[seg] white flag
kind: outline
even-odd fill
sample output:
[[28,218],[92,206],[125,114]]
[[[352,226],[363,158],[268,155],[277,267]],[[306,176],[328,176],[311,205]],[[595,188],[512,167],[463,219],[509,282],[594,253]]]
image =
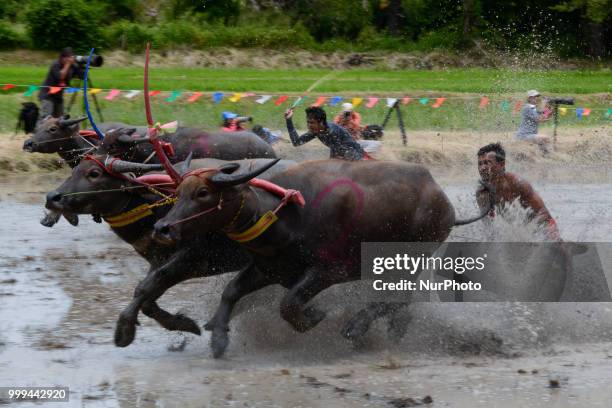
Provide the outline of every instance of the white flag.
[[394,106],[397,101],[397,98],[387,98],[387,107],[391,108],[392,107]]
[[123,96],[127,97],[125,98],[131,99],[137,96],[140,92],[139,90],[132,90]]
[[272,96],[270,95],[263,95],[258,99],[256,101],[257,103],[262,104],[266,103],[267,101],[271,99]]

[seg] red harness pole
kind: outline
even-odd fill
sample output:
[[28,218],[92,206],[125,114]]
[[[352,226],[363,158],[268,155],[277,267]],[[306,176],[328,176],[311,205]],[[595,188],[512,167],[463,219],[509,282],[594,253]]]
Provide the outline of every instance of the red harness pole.
[[158,129],[154,125],[152,116],[150,103],[148,73],[150,49],[151,44],[147,43],[145,58],[144,77],[144,99],[147,123],[149,128],[148,131],[149,138],[155,152],[166,171],[177,185],[182,181],[181,176],[174,168],[170,162],[157,136]]

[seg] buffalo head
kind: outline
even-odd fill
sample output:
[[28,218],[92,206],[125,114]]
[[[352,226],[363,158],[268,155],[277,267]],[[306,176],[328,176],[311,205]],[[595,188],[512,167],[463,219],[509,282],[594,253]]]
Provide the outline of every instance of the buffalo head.
[[187,239],[201,233],[216,231],[235,225],[244,224],[243,217],[252,216],[257,203],[247,197],[249,193],[248,187],[245,183],[264,172],[277,163],[281,159],[265,160],[265,162],[253,168],[245,164],[229,163],[221,166],[216,169],[201,169],[186,173],[177,191],[178,200],[168,214],[155,224],[155,236],[163,242],[169,242],[181,239]]
[[106,132],[104,139],[101,143],[98,150],[99,154],[106,154],[114,156],[123,157],[129,152],[136,148],[140,144],[149,142],[149,138],[146,136],[139,137],[136,128],[120,128],[116,129],[113,129]]
[[79,127],[79,123],[87,119],[86,117],[70,119],[69,115],[65,115],[59,118],[48,116],[38,125],[33,136],[25,141],[23,146],[23,150],[29,152],[52,153],[57,153],[74,148],[72,139],[78,135]]
[[[71,176],[57,189],[47,194],[46,207],[51,210],[81,214],[114,214],[122,211],[136,192],[132,190],[120,190],[130,184],[128,180],[105,171],[95,160],[82,160],[73,170]],[[141,173],[162,169],[162,165],[135,163],[117,160],[110,163],[112,173]],[[101,162],[105,159],[100,157]]]

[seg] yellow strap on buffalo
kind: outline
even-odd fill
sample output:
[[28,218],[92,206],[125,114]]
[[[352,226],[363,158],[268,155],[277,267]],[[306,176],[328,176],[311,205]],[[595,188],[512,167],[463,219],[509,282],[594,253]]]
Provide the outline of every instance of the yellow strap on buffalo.
[[123,213],[110,217],[104,219],[111,227],[120,227],[128,225],[133,223],[145,217],[153,214],[151,206],[147,204],[143,204],[133,209]]
[[237,242],[242,243],[251,241],[255,239],[265,232],[272,224],[278,220],[278,217],[272,211],[268,211],[251,227],[247,230],[241,233],[227,233],[227,236],[231,239]]

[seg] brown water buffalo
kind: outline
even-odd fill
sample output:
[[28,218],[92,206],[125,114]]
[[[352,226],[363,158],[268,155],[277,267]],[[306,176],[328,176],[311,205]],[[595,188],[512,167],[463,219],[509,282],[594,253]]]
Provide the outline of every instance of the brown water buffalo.
[[[158,306],[157,301],[169,288],[185,280],[236,271],[246,267],[251,263],[250,256],[237,245],[222,234],[214,233],[199,234],[188,242],[174,245],[162,245],[151,239],[154,223],[166,214],[171,205],[169,201],[133,216],[132,221],[122,226],[121,215],[145,205],[160,203],[162,197],[144,188],[133,188],[139,185],[120,175],[115,175],[103,170],[95,160],[83,160],[73,171],[71,175],[59,188],[47,194],[47,208],[57,211],[79,214],[99,214],[110,223],[112,231],[135,249],[150,265],[147,275],[136,288],[132,302],[121,313],[116,326],[115,341],[117,346],[125,347],[131,343],[135,336],[138,314],[141,309],[145,315],[154,319],[163,327],[169,330],[177,330],[200,334],[199,326],[189,317],[167,312]],[[140,173],[161,166],[136,163],[113,162],[113,172],[123,171]],[[213,159],[202,159],[191,162],[191,168],[208,167],[217,167],[228,162]],[[266,178],[295,164],[290,161],[281,161],[278,166],[260,176]],[[241,161],[243,167],[252,168],[270,161],[266,158]]]
[[[263,166],[255,171],[249,171],[236,164],[229,164],[214,171],[188,173],[177,191],[178,200],[166,216],[155,224],[156,235],[170,241],[185,240],[204,232],[222,231],[240,242],[254,257],[254,266],[242,271],[225,288],[218,310],[205,328],[212,331],[212,349],[215,356],[222,355],[228,343],[227,331],[232,310],[237,301],[247,294],[269,285],[278,283],[290,289],[280,304],[281,316],[299,332],[307,331],[319,323],[326,314],[306,304],[321,291],[335,284],[360,279],[360,243],[365,242],[443,242],[454,226],[471,222],[486,216],[488,210],[470,220],[461,221],[455,220],[455,211],[446,195],[424,167],[401,162],[328,160],[302,163],[272,177],[271,181],[283,187],[300,191],[307,203],[303,208],[293,204],[282,207],[277,213],[278,220],[257,236],[251,227],[269,211],[277,208],[282,200],[278,196],[251,187],[245,183],[272,164]],[[373,304],[349,322],[342,333],[350,339],[363,333],[374,318],[397,309],[397,305]]]

